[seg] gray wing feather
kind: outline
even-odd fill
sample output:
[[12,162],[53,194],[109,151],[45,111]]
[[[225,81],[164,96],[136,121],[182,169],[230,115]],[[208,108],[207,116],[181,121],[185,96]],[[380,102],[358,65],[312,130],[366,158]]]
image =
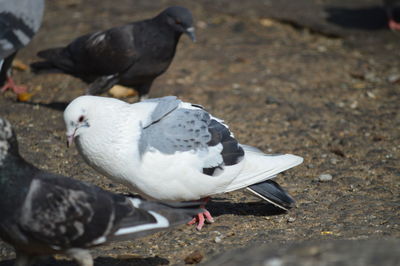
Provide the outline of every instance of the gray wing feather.
[[161,119],[156,123],[154,123],[143,129],[140,141],[140,153],[142,154],[150,148],[154,148],[163,153],[172,154],[178,151],[184,151],[195,150],[208,147],[208,143],[211,139],[211,135],[208,130],[208,125],[210,122],[210,115],[205,111],[200,109],[196,110],[192,109],[177,109]]
[[154,102],[158,103],[154,111],[152,112],[151,117],[151,123],[148,125],[144,127],[146,127],[158,121],[167,115],[178,107],[181,102],[182,101],[178,100],[176,96],[167,96],[165,97],[145,100],[142,102]]
[[146,151],[154,149],[166,154],[174,154],[175,152],[196,151],[209,151],[209,147],[222,145],[222,151],[216,156],[213,155],[204,161],[203,169],[203,173],[209,175],[218,175],[217,167],[221,171],[224,165],[230,166],[238,163],[243,159],[244,153],[243,149],[230,132],[229,128],[216,119],[212,117],[200,106],[192,105],[192,108],[177,108],[180,102],[176,97],[164,97],[164,98],[148,100],[151,102],[159,102],[151,116],[151,122],[142,128],[141,136],[139,142],[139,151],[142,156]]

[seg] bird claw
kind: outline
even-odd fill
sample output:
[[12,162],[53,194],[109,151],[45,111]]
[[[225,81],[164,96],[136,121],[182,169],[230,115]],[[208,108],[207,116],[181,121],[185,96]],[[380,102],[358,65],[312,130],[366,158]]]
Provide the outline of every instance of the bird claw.
[[205,223],[205,222],[209,224],[213,223],[214,222],[214,218],[211,215],[209,211],[205,210],[205,211],[196,215],[191,221],[186,224],[191,225],[198,223],[197,224],[196,228],[199,232],[201,230]]
[[0,90],[3,93],[9,89],[12,89],[14,93],[18,95],[27,92],[27,87],[25,86],[17,86],[13,80],[12,80],[10,76],[9,78],[8,76],[7,81],[3,87]]
[[399,23],[392,19],[390,19],[388,23],[389,28],[394,31],[400,31],[400,23]]

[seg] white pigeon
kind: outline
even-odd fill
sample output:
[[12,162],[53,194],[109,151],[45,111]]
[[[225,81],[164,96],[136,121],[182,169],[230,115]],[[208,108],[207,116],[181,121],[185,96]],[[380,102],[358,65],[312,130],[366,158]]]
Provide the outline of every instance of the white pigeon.
[[[246,188],[263,199],[285,210],[293,206],[294,200],[276,183],[270,180],[279,173],[303,163],[303,158],[291,154],[277,155],[268,155],[253,147],[239,144],[223,121],[212,116],[201,106],[183,102],[173,96],[146,100],[142,102],[131,104],[112,98],[93,96],[81,96],[72,101],[67,107],[64,113],[68,141],[69,145],[75,140],[78,150],[86,162],[96,170],[113,180],[126,185],[133,191],[147,198],[165,201],[189,201],[205,199],[212,195]],[[211,214],[207,211],[192,220],[191,224],[198,222],[197,229],[201,229],[205,221],[213,222]]]

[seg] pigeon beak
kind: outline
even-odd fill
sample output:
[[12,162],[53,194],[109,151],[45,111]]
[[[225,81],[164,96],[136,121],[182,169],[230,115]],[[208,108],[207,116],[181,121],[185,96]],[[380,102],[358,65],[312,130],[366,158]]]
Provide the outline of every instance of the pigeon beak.
[[68,131],[67,134],[67,147],[69,148],[72,144],[74,142],[75,134],[77,130],[77,128],[75,128],[72,134],[68,134]]
[[69,148],[72,144],[74,141],[74,135],[67,135],[67,147]]
[[195,30],[194,27],[191,27],[187,28],[185,33],[190,37],[193,42],[196,42]]

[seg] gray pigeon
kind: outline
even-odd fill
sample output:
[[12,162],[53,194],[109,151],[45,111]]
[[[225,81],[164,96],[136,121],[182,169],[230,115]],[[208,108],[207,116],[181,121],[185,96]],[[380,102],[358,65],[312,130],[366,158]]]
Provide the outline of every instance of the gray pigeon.
[[0,87],[2,92],[11,89],[17,94],[26,91],[26,88],[22,86],[17,86],[11,78],[11,64],[18,50],[22,48],[28,44],[38,30],[41,24],[44,8],[44,0],[0,0]]
[[396,31],[400,30],[400,23],[395,21],[394,14],[394,7],[396,2],[399,2],[399,0],[383,0],[383,5],[384,3],[385,8],[388,18],[388,25],[391,30],[395,30]]
[[175,6],[166,9],[154,18],[136,22],[113,28],[84,35],[71,42],[68,46],[40,51],[37,55],[46,60],[30,64],[35,73],[65,73],[81,79],[90,84],[86,93],[92,95],[100,94],[107,91],[115,84],[131,87],[138,91],[140,99],[146,98],[154,79],[166,71],[172,61],[175,54],[177,44],[182,34],[187,34],[195,42],[195,38],[192,15],[189,10],[183,7]]
[[148,234],[157,230],[168,228],[174,225],[186,222],[194,215],[202,211],[197,207],[198,203],[185,203],[170,205],[147,201],[136,198],[111,193],[89,184],[67,177],[42,171],[24,160],[19,154],[17,141],[10,124],[7,120],[0,118],[0,238],[14,246],[17,256],[16,265],[21,266],[30,265],[37,256],[61,253],[72,257],[82,266],[93,266],[93,260],[87,248],[118,240],[125,240]]

